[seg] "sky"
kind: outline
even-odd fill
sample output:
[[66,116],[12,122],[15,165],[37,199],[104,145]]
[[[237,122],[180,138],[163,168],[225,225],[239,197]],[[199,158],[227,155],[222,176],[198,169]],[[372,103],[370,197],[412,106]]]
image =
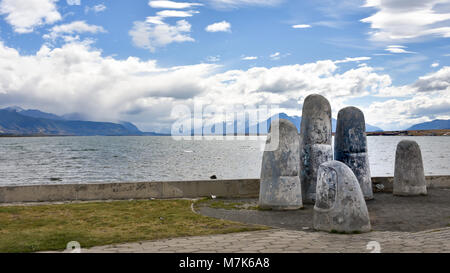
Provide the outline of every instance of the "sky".
[[97,121],[131,121],[144,131],[169,132],[172,124],[180,117],[172,110],[178,105],[185,105],[194,110],[194,105],[210,106],[219,109],[236,106],[251,107],[266,105],[278,105],[281,112],[300,116],[304,97],[314,93],[323,95],[331,102],[333,118],[345,106],[357,106],[364,112],[367,123],[389,130],[405,129],[412,125],[436,119],[450,119],[450,0],[200,0],[194,1],[102,0],[0,0],[0,107],[15,106],[60,114],[77,112]]

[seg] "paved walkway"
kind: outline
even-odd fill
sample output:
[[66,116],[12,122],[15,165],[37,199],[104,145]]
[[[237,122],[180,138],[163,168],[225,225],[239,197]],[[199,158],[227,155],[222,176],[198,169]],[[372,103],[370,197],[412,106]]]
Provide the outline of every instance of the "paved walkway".
[[[95,247],[88,249],[82,249],[82,253],[93,252],[97,253],[101,252],[162,253],[212,253],[216,252],[223,253],[290,253],[311,252],[316,253],[353,252],[367,253],[377,249],[378,243],[380,252],[392,252],[396,253],[403,252],[443,252],[450,253],[450,228],[439,229],[419,232],[374,232],[362,234],[346,235],[320,232],[300,231],[281,229],[274,229],[262,231],[205,236],[179,238],[145,242]],[[373,247],[368,250],[368,244]]]

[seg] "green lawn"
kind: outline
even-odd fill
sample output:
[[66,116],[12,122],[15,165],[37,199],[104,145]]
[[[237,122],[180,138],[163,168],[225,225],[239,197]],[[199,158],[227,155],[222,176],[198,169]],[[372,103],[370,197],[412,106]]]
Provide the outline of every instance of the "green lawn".
[[176,237],[228,233],[266,229],[266,227],[250,225],[211,218],[199,215],[191,211],[191,205],[193,201],[185,200],[147,200],[143,201],[124,201],[50,205],[0,207],[0,252],[30,252],[50,250],[63,250],[69,241],[78,241],[83,248],[101,245]]
[[234,201],[219,199],[215,199],[205,198],[196,202],[196,207],[200,207],[204,206],[216,209],[237,210],[260,210],[260,208],[256,205],[250,204],[244,201]]

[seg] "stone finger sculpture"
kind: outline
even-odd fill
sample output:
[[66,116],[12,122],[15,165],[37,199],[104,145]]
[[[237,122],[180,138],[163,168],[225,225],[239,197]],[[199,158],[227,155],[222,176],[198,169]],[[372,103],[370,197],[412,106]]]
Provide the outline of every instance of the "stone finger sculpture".
[[368,154],[365,120],[363,112],[359,109],[355,107],[347,107],[340,110],[338,115],[334,146],[335,160],[342,162],[349,166],[354,173],[359,183],[365,199],[369,200],[373,199],[373,191],[371,177]]
[[266,145],[274,146],[270,142],[275,139],[279,141],[277,149],[264,152],[261,171],[261,176],[259,202],[259,206],[264,209],[285,210],[291,210],[303,208],[301,189],[301,185],[299,175],[299,144],[297,127],[289,121],[284,119],[272,121],[266,143]]
[[371,226],[367,207],[360,187],[356,177],[350,168],[344,163],[337,161],[330,161],[324,163],[319,167],[316,196],[313,219],[314,229],[323,231],[344,233],[367,232],[371,231]]
[[302,111],[302,118],[300,134],[300,168],[301,172],[300,177],[302,185],[303,203],[315,203],[316,191],[317,171],[321,163],[328,161],[333,160],[332,145],[332,132],[331,107],[327,99],[320,95],[314,94],[305,98]]
[[417,142],[410,140],[403,140],[398,143],[396,151],[393,191],[394,195],[405,196],[427,195],[427,190],[424,172],[421,150]]

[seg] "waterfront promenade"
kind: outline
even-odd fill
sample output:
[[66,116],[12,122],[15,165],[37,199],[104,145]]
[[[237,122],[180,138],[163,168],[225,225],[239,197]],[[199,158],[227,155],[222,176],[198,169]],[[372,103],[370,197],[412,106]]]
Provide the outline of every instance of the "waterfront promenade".
[[[188,237],[151,241],[94,247],[89,249],[81,249],[81,253],[369,253],[378,250],[382,253],[450,253],[450,227],[417,232],[402,232],[374,231],[369,233],[348,235],[319,232],[289,230],[285,229],[273,229],[261,231],[205,236]],[[377,250],[377,242],[380,248]]]

